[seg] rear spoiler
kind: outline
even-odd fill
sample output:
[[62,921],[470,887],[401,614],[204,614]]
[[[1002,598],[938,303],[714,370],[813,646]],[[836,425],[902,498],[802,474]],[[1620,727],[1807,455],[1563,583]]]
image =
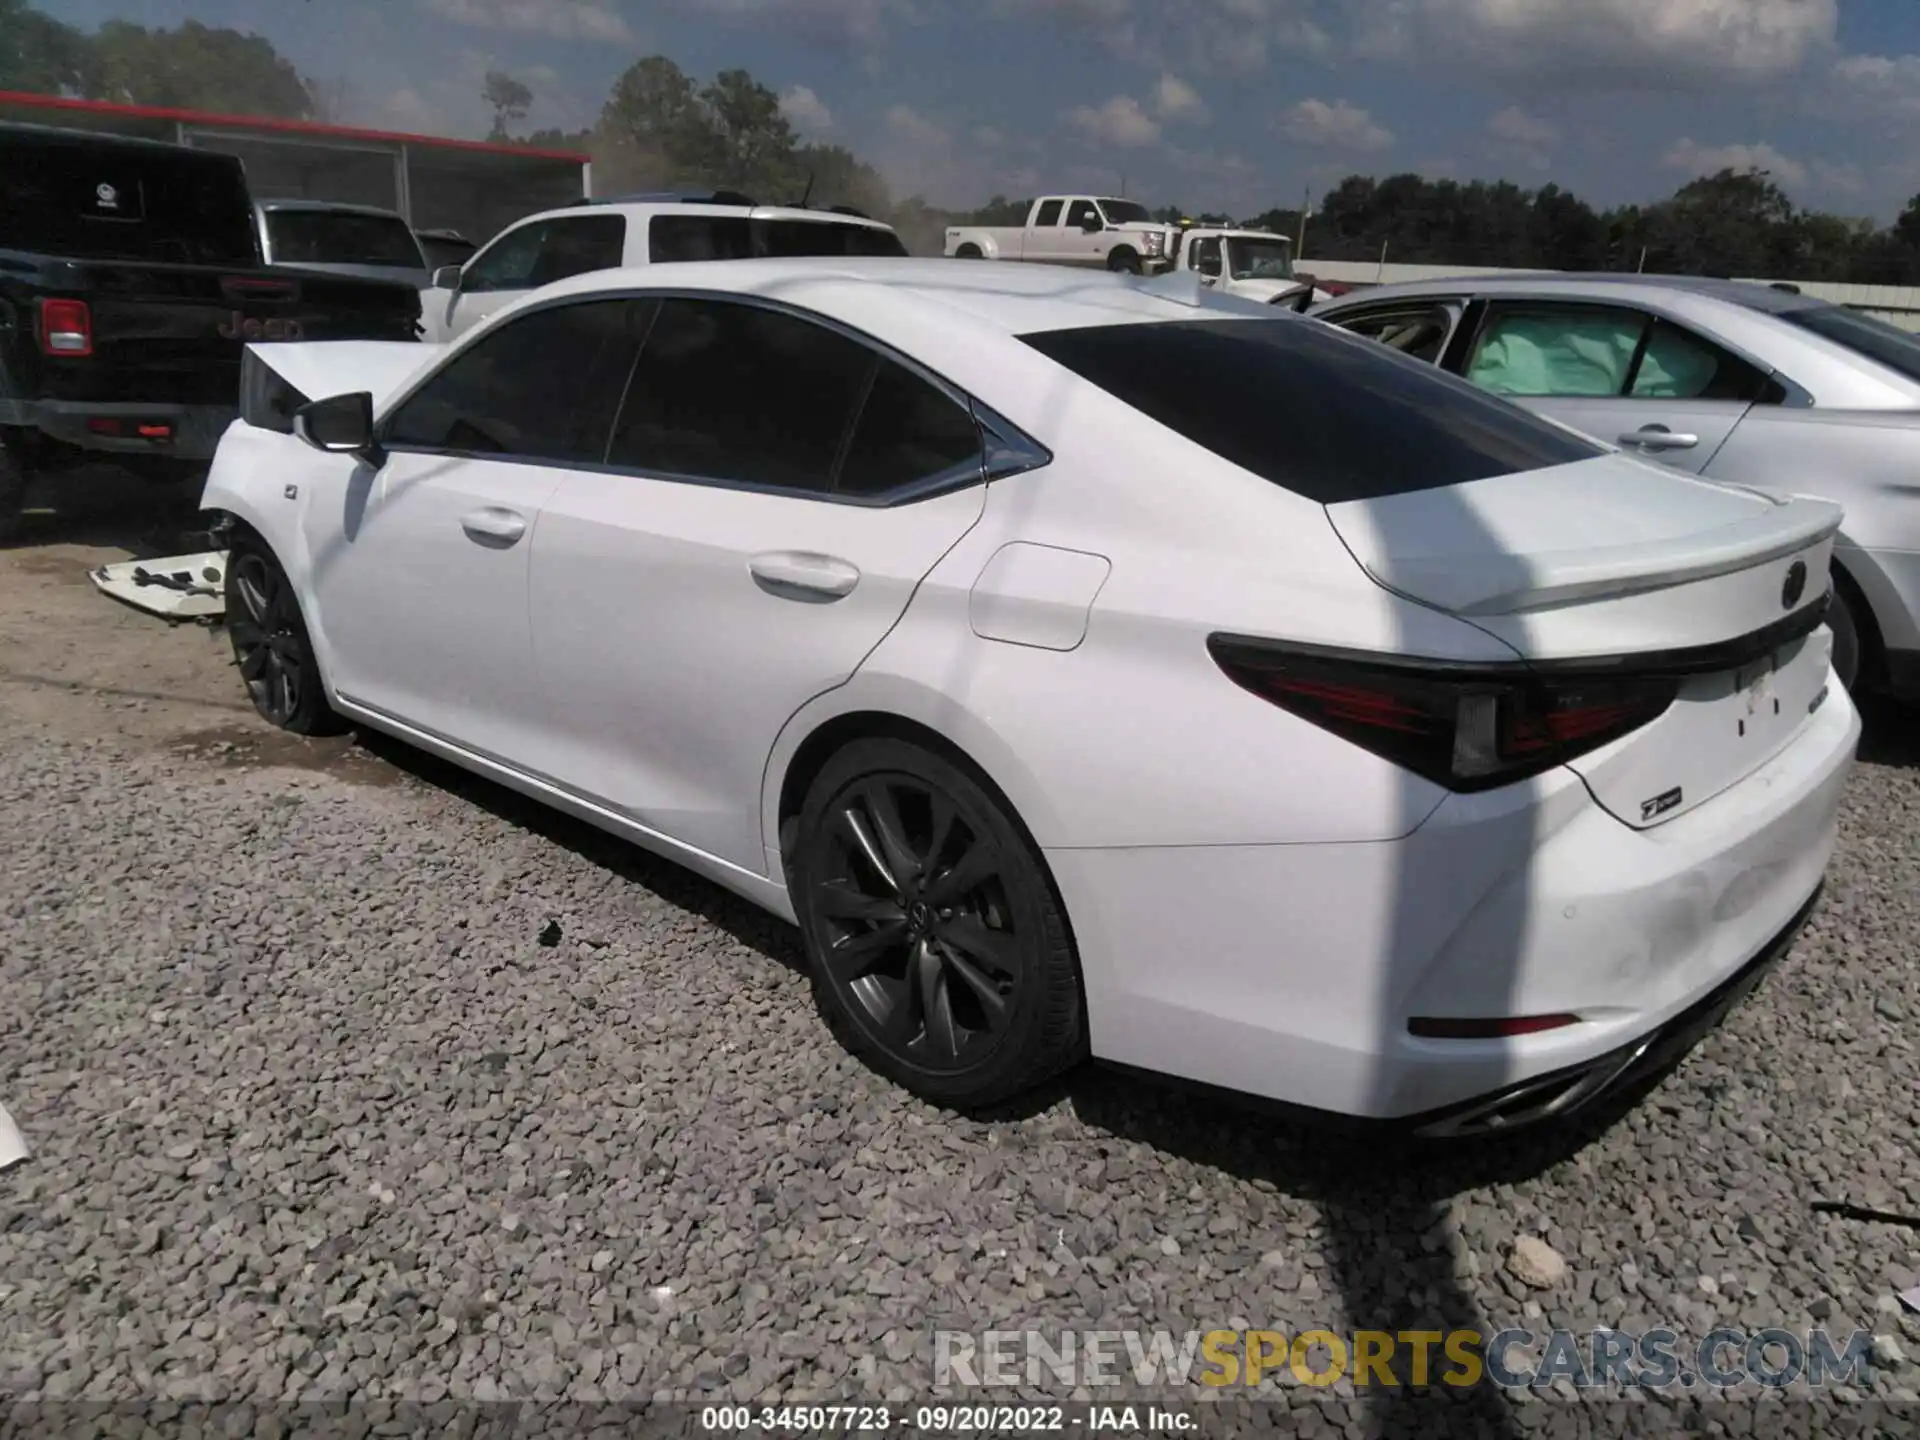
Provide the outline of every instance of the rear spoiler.
[[249,344],[242,351],[240,417],[251,426],[291,434],[292,412],[312,400],[355,391],[370,391],[376,413],[414,377],[440,358],[447,347],[441,343],[352,340]]

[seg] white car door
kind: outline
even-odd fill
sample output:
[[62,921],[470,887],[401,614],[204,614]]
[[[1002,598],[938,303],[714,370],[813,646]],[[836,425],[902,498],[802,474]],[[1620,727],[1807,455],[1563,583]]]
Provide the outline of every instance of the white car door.
[[546,504],[532,568],[532,627],[540,681],[550,698],[544,773],[663,835],[759,875],[768,873],[759,811],[764,768],[781,728],[806,701],[846,680],[902,614],[920,580],[982,514],[982,438],[969,407],[918,373],[832,328],[783,310],[735,300],[668,298],[657,303],[603,470],[568,472]]
[[346,462],[336,489],[310,497],[306,518],[316,616],[325,638],[331,679],[342,697],[434,736],[515,764],[529,754],[544,711],[533,667],[528,612],[529,559],[543,504],[568,465],[601,458],[636,342],[625,326],[629,308],[617,301],[558,304],[523,314],[456,353],[377,422],[383,463]]
[[627,220],[618,213],[556,215],[529,220],[504,232],[463,266],[459,291],[428,290],[422,304],[430,332],[451,341],[533,290],[582,273],[622,266]]
[[1493,300],[1462,363],[1465,378],[1632,453],[1698,474],[1754,403],[1779,397],[1779,387],[1766,372],[1675,323],[1631,307],[1548,300]]

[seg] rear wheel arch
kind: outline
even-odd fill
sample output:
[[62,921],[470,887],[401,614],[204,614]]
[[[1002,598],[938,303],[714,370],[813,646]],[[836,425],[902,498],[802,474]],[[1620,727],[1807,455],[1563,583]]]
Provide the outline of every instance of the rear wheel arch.
[[1879,685],[1885,678],[1885,658],[1884,643],[1877,618],[1860,584],[1849,571],[1840,553],[1836,552],[1830,563],[1836,600],[1844,606],[1856,632],[1859,651],[1857,676],[1853,688],[1857,690]]

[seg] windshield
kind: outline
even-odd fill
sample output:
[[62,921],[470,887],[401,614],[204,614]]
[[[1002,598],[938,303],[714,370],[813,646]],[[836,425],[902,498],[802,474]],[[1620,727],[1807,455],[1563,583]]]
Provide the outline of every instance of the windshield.
[[401,218],[342,211],[304,210],[269,211],[267,219],[273,261],[277,264],[331,264],[423,268],[423,260],[412,232]]
[[1152,216],[1148,209],[1138,202],[1122,199],[1101,198],[1097,203],[1110,224],[1152,223]]
[[1283,238],[1228,237],[1226,244],[1230,275],[1234,280],[1263,279],[1291,280],[1294,276],[1290,244]]
[[1912,380],[1920,381],[1920,336],[1863,313],[1837,305],[1780,312],[1780,318],[1793,325],[1844,346]]

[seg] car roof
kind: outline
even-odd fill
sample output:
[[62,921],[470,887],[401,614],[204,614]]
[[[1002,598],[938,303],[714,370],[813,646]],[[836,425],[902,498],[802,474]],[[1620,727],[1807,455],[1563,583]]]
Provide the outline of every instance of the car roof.
[[256,201],[258,208],[266,212],[340,213],[400,220],[404,225],[404,217],[392,210],[374,206],[300,198],[270,198]]
[[1334,302],[1343,308],[1362,301],[1389,300],[1399,295],[1411,298],[1456,294],[1464,290],[1490,295],[1515,293],[1583,298],[1618,298],[1625,301],[1657,302],[1683,296],[1735,304],[1747,309],[1776,314],[1823,307],[1832,303],[1758,282],[1707,277],[1654,275],[1636,273],[1537,271],[1493,274],[1468,274],[1370,286]]
[[892,227],[871,217],[830,210],[769,205],[748,206],[721,201],[663,198],[658,200],[589,202],[550,209],[525,217],[529,220],[565,217],[617,214],[632,218],[661,214],[705,214],[742,216],[755,219],[790,220],[848,225],[891,233]]
[[1146,282],[1125,274],[1060,266],[995,264],[929,257],[805,257],[683,262],[591,272],[545,288],[538,297],[634,291],[691,290],[784,300],[857,325],[890,307],[963,319],[976,331],[1010,336],[1090,325],[1202,319],[1219,314],[1274,319],[1273,307],[1211,294],[1192,284]]

